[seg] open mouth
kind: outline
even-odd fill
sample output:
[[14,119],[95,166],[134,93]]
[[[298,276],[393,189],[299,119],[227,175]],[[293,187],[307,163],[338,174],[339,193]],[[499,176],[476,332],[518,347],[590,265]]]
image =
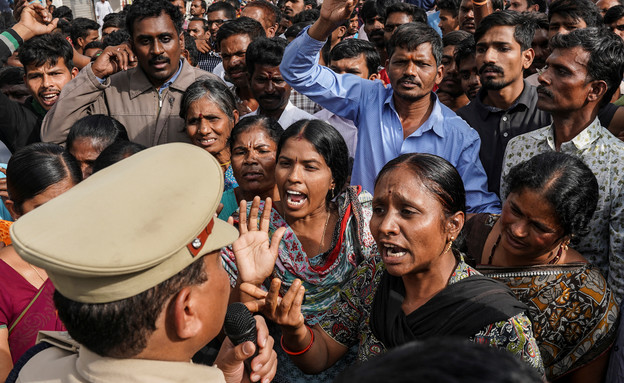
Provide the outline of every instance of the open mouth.
[[301,206],[307,199],[307,195],[303,193],[295,191],[291,191],[290,190],[286,191],[286,201],[288,206],[292,208],[297,208]]
[[199,146],[206,147],[210,146],[216,142],[218,140],[215,138],[199,138],[195,140]]
[[382,244],[381,248],[382,254],[383,257],[388,258],[394,258],[394,259],[402,257],[406,255],[407,254],[407,250],[401,247],[391,244]]
[[46,92],[41,94],[40,93],[40,98],[43,105],[51,107],[52,106],[56,103],[59,97],[60,92]]

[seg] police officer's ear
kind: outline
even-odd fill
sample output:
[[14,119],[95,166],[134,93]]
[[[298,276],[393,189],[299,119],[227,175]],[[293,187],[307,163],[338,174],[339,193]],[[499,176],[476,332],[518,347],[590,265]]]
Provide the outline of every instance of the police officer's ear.
[[196,299],[192,286],[188,286],[181,289],[175,296],[169,307],[164,310],[171,310],[173,329],[178,337],[182,339],[187,339],[192,338],[197,335],[202,331],[203,325],[201,318],[200,300]]

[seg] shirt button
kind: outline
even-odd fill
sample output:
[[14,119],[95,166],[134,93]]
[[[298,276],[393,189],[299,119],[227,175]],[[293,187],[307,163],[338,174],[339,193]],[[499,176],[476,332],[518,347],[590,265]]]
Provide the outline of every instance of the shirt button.
[[509,133],[508,135],[508,132],[504,132],[503,135],[505,138],[508,137]]
[[506,122],[508,119],[508,117],[507,116],[503,116],[502,119],[502,120]]

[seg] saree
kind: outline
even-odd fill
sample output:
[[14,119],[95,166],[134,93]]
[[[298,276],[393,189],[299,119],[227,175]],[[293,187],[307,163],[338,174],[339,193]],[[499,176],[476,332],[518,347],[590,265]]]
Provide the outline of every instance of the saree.
[[[508,285],[519,300],[527,305],[546,371],[546,377],[550,380],[557,379],[587,364],[609,350],[616,338],[619,309],[614,297],[605,280],[596,267],[590,264],[578,262],[577,263],[515,267],[500,267],[478,264],[477,269],[485,275]],[[480,259],[486,238],[498,217],[489,215],[476,215],[466,226],[466,247],[474,259]]]
[[[332,241],[328,251],[309,258],[296,235],[275,209],[270,212],[269,237],[280,227],[285,227],[286,231],[280,244],[278,257],[271,276],[263,284],[268,289],[272,278],[280,278],[282,282],[280,293],[283,296],[296,278],[300,279],[306,290],[302,310],[306,323],[311,326],[319,322],[329,308],[339,297],[341,289],[347,284],[358,265],[377,253],[375,241],[369,230],[369,222],[372,215],[371,203],[373,197],[358,186],[350,186],[346,191],[337,197],[336,201],[340,218],[332,235]],[[276,377],[279,381],[314,383],[328,382],[333,380],[337,374],[355,361],[357,354],[357,347],[352,347],[347,354],[332,367],[319,374],[311,375],[302,373],[278,345],[282,330],[273,323],[268,323],[270,333],[276,340],[275,350],[278,356],[278,369]],[[222,262],[229,275],[232,288],[236,285],[237,275],[236,260],[231,247],[222,249]]]
[[[285,227],[286,231],[280,244],[278,257],[272,274],[263,285],[268,289],[271,279],[276,278],[282,279],[281,295],[285,294],[295,279],[300,279],[306,290],[305,299],[302,309],[306,322],[311,325],[317,323],[319,318],[337,298],[342,286],[349,278],[358,265],[365,259],[376,253],[376,246],[368,225],[372,214],[371,207],[372,195],[356,186],[351,186],[336,199],[339,212],[339,220],[333,233],[330,249],[324,253],[311,257],[305,253],[301,244],[292,230],[276,210],[272,209],[270,218],[269,233],[270,238],[278,228]],[[229,275],[232,287],[236,285],[237,269],[234,255],[230,246],[222,250],[222,260]]]
[[9,333],[8,342],[14,364],[24,352],[34,345],[38,332],[42,330],[60,331],[66,330],[57,315],[52,298],[55,289],[49,278],[38,290],[27,281],[9,265],[0,260],[0,327],[6,327]]

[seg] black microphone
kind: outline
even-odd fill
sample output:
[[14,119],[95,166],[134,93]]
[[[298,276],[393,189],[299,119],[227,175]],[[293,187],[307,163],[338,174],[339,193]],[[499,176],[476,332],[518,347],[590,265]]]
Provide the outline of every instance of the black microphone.
[[235,346],[236,346],[247,341],[253,342],[256,347],[255,354],[246,360],[250,362],[258,353],[256,322],[251,313],[243,303],[237,302],[229,305],[226,314],[224,324],[224,329],[225,333]]

